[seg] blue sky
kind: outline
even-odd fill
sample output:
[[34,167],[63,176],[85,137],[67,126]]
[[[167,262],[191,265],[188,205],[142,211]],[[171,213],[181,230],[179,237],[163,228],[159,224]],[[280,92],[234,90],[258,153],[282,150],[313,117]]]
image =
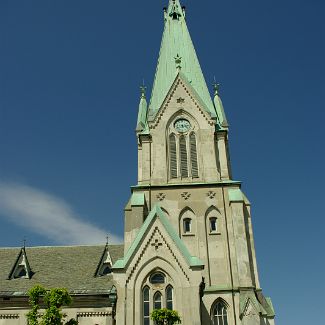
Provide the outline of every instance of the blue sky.
[[[163,27],[162,8],[168,1],[48,0],[0,0],[0,246],[19,246],[25,236],[29,245],[45,245],[105,242],[105,234],[110,232],[112,241],[123,237],[123,210],[130,193],[129,186],[136,184],[137,160],[135,129],[140,85],[144,79],[150,90],[153,79]],[[322,279],[325,270],[324,251],[324,210],[322,205],[325,179],[324,167],[325,47],[324,2],[320,0],[228,1],[188,1],[182,3],[187,6],[187,21],[208,85],[212,84],[214,76],[221,85],[221,93],[230,126],[230,146],[234,179],[243,181],[243,188],[252,203],[256,248],[262,285],[266,294],[272,297],[278,316],[277,325],[318,324],[321,316],[324,286]]]

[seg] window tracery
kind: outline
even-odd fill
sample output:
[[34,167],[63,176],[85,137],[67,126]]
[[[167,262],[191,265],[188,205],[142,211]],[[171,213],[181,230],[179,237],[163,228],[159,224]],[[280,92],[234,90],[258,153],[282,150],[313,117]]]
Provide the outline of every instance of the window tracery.
[[174,121],[170,126],[168,130],[168,149],[169,179],[175,179],[179,178],[183,179],[194,178],[199,178],[198,154],[197,147],[197,139],[196,135],[194,131],[195,127],[185,118],[181,117],[177,117]]
[[150,317],[150,313],[155,309],[167,308],[172,310],[174,306],[174,290],[172,284],[172,280],[166,275],[160,271],[155,271],[148,276],[144,282],[142,290],[142,325],[151,325]]
[[215,304],[212,311],[212,317],[213,325],[228,325],[227,307],[225,303],[221,300],[218,300]]

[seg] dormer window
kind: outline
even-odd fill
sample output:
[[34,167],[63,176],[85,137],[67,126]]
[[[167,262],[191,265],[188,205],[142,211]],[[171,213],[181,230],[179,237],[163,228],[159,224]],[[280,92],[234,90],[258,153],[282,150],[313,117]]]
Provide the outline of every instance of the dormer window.
[[23,266],[19,266],[16,271],[14,275],[14,278],[26,278],[27,273],[25,267]]
[[103,264],[103,266],[101,270],[99,275],[102,276],[109,274],[112,272],[111,264],[107,263],[109,264],[105,263],[107,264]]
[[113,265],[111,257],[109,252],[108,245],[106,245],[103,252],[95,273],[94,277],[99,277],[108,275],[112,273],[112,265]]
[[20,252],[14,265],[8,277],[8,279],[29,279],[31,278],[33,274],[30,268],[26,253],[25,247],[23,247]]

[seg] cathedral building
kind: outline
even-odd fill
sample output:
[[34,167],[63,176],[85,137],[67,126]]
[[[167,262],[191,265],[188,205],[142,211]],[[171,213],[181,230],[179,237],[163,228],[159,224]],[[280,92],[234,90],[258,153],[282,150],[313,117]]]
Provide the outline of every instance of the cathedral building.
[[241,188],[241,182],[233,179],[228,148],[229,128],[217,84],[211,97],[191,39],[186,22],[186,12],[178,0],[170,0],[168,7],[164,9],[164,30],[151,97],[147,102],[145,87],[142,86],[136,130],[138,153],[138,183],[131,187],[131,196],[125,208],[125,224],[124,245],[57,247],[41,247],[14,249],[0,249],[0,325],[26,325],[25,315],[28,307],[26,291],[37,283],[49,287],[67,287],[73,298],[73,305],[65,310],[69,317],[77,318],[80,325],[154,325],[149,315],[153,309],[165,308],[177,310],[182,318],[182,325],[274,325],[275,315],[271,300],[263,295],[259,280],[253,235],[250,203]]

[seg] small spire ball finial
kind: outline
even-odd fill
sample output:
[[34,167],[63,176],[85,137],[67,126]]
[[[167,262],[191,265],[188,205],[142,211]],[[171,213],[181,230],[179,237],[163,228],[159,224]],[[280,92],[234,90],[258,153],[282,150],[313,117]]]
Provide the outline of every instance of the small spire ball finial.
[[145,99],[146,97],[146,92],[147,88],[144,83],[144,80],[142,86],[140,86],[141,98]]
[[216,78],[214,76],[214,81],[213,86],[214,90],[214,94],[217,95],[219,94],[220,84],[216,82]]

